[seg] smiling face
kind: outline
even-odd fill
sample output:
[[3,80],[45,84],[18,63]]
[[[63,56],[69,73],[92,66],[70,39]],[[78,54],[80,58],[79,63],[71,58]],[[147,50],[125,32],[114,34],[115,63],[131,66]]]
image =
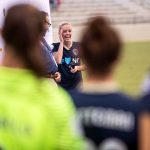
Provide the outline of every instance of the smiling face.
[[70,24],[66,24],[61,27],[62,31],[62,36],[64,40],[64,42],[68,42],[72,41],[72,26]]

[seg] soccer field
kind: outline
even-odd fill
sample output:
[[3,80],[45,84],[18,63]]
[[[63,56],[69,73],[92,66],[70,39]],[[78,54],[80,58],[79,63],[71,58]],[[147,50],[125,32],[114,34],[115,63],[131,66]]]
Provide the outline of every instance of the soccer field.
[[138,96],[141,92],[141,84],[145,74],[148,69],[150,69],[150,42],[137,42],[133,43],[126,43],[124,47],[123,59],[121,61],[118,67],[116,75],[116,79],[119,81],[121,89],[122,89],[127,93],[131,95]]

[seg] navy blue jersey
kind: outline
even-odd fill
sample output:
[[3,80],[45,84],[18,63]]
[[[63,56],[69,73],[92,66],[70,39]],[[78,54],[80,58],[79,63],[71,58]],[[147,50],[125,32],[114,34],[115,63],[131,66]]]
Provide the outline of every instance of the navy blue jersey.
[[146,112],[150,113],[150,93],[141,98],[140,103],[141,110],[142,112]]
[[[80,65],[79,50],[79,43],[77,42],[73,42],[72,46],[68,51],[64,46],[63,50],[63,54],[61,64],[58,64],[58,69],[61,74],[61,82],[58,84],[67,90],[75,88],[81,80],[82,79],[81,75],[81,71],[77,71],[76,73],[71,73],[71,67],[78,66]],[[52,46],[52,50],[53,52],[57,52],[59,47],[59,44],[61,43],[53,43]]]
[[47,73],[50,74],[48,73],[52,74],[56,73],[58,71],[58,67],[55,61],[52,51],[50,47],[44,38],[43,38],[41,42],[43,57],[44,55],[44,59],[46,63],[45,66],[46,64],[46,73]]
[[78,119],[80,120],[82,125],[84,129],[85,135],[88,140],[88,142],[91,147],[90,149],[111,150],[137,150],[137,103],[121,93],[116,91],[117,92],[109,93],[89,93],[91,94],[80,92],[78,90],[74,90],[70,92],[78,111]]

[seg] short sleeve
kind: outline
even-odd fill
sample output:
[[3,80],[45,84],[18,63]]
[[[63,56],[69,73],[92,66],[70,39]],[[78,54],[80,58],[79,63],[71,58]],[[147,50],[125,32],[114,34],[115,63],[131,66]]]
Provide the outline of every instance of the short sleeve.
[[144,112],[142,111],[150,113],[150,93],[146,95],[141,99],[140,103],[141,111]]
[[50,45],[50,47],[53,53],[57,52],[59,47],[59,43],[54,43]]

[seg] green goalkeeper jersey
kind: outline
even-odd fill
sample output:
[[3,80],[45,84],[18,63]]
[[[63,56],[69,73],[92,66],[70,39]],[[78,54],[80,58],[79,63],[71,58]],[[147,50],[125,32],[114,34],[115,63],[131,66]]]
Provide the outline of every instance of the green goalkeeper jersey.
[[76,125],[74,121],[74,108],[67,94],[63,90],[51,85],[51,84],[43,79],[39,79],[31,72],[27,70],[23,70],[6,68],[0,68],[0,150],[74,150],[83,149],[83,144],[78,132],[79,130]]

